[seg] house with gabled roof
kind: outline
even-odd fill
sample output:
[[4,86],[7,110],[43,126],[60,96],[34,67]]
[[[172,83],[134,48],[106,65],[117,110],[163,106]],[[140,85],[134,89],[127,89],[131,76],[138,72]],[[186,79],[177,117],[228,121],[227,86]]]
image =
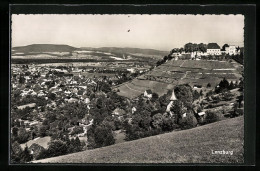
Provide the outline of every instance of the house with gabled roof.
[[152,98],[152,91],[149,89],[144,92],[144,97],[151,98]]
[[221,55],[221,51],[220,46],[216,43],[209,43],[207,46],[207,54],[210,55]]

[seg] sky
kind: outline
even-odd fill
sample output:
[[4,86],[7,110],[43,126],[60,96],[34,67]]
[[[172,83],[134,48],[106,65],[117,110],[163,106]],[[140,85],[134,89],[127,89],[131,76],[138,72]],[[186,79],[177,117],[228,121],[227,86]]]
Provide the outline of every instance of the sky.
[[226,43],[232,45],[244,46],[244,15],[58,15],[54,14],[50,15],[23,15],[12,15],[12,47],[34,44],[65,44],[76,47],[127,47],[144,48],[171,51],[169,50],[182,47],[187,43],[208,43],[215,42],[222,46]]

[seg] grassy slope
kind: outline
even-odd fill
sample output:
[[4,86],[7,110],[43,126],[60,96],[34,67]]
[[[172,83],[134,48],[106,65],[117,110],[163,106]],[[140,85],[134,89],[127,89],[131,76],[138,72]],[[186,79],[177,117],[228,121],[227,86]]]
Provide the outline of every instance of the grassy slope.
[[[243,128],[244,122],[243,117],[236,117],[238,118],[229,119],[187,130],[168,133],[141,139],[92,150],[46,159],[33,162],[44,163],[48,162],[55,163],[241,163],[243,162],[244,126]],[[222,154],[215,155],[211,154],[211,150],[224,150],[228,151],[232,150],[234,154],[232,155],[220,155]]]

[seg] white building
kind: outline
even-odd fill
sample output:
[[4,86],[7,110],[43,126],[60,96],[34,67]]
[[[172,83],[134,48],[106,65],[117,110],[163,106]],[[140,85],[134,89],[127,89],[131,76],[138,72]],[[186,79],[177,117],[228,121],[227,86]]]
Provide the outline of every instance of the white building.
[[207,46],[207,54],[210,55],[221,55],[221,51],[220,46],[216,43],[209,43]]
[[144,97],[151,98],[152,98],[152,91],[149,89],[150,90],[146,90],[144,93]]
[[234,45],[229,45],[231,46],[225,47],[225,50],[226,54],[232,55],[236,55],[240,52],[235,49],[238,48]]

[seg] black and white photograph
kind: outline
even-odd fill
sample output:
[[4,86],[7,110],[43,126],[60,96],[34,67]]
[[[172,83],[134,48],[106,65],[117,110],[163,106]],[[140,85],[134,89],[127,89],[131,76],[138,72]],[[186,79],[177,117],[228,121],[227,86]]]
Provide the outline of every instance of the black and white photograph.
[[67,163],[74,164],[115,163],[127,164],[131,163],[144,164],[162,163],[175,164],[244,164],[244,38],[245,16],[241,14],[201,14],[111,14],[11,14],[10,84],[10,164],[32,164]]

